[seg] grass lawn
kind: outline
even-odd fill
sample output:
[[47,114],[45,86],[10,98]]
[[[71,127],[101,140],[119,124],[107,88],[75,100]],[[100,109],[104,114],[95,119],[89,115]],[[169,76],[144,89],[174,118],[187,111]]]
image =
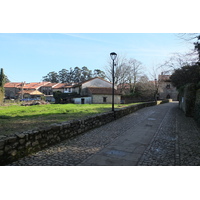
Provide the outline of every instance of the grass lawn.
[[[11,133],[19,132],[36,128],[40,127],[44,127],[48,125],[53,123],[57,123],[74,119],[78,119],[100,113],[107,112],[111,110],[111,104],[46,104],[48,105],[25,106],[16,105],[6,106],[0,106],[0,135],[13,134]],[[121,108],[127,106],[134,104],[115,104],[115,108]]]

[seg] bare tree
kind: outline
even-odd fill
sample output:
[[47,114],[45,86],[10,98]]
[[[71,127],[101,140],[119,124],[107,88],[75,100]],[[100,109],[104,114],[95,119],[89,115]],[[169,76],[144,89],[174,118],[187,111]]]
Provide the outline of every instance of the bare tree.
[[195,59],[198,60],[195,62],[199,61],[200,63],[200,43],[197,41],[200,40],[200,33],[179,33],[181,34],[177,34],[179,38],[191,44],[191,42],[194,46],[195,47],[191,50],[190,55],[198,57],[197,56],[199,57]]
[[[138,60],[132,58],[128,59],[124,56],[118,55],[116,60],[115,63],[114,78],[115,76],[115,84],[118,85],[122,93],[124,91],[128,84],[129,92],[134,92],[137,81],[139,77],[142,73],[142,68],[143,70],[142,64],[140,61],[136,61]],[[108,80],[112,82],[112,71],[113,63],[109,59],[108,66],[105,70],[106,70],[106,76],[108,79]]]
[[[128,72],[127,59],[126,60],[125,56],[118,55],[115,61],[114,71],[115,83],[117,85],[121,84],[126,82],[126,80]],[[109,59],[108,63],[108,67],[105,68],[106,77],[111,83],[112,81],[112,74],[113,62]]]
[[173,74],[175,70],[182,67],[187,65],[191,65],[197,62],[198,58],[197,59],[197,55],[192,52],[188,52],[190,53],[183,54],[179,53],[175,53],[167,60],[160,64],[158,64],[152,68],[150,74],[154,81],[156,78],[157,80],[158,74],[169,75]]
[[[122,56],[118,55],[115,61],[114,71],[115,83],[115,84],[119,84],[120,80],[123,79],[124,74],[124,70],[123,69],[125,68],[126,58]],[[108,61],[108,65],[109,66],[105,67],[106,78],[110,81],[112,82],[112,73],[113,63],[110,58]]]
[[130,86],[130,92],[133,93],[135,92],[136,84],[138,80],[142,73],[143,67],[141,62],[135,59],[132,59],[132,58],[128,60],[128,65],[129,71],[128,75],[127,80]]
[[157,89],[155,83],[153,81],[149,81],[148,77],[145,75],[141,76],[138,80],[138,81],[136,85],[136,89],[138,92],[138,97],[139,95],[142,99],[147,100],[151,100],[155,99],[155,97],[157,93]]
[[179,38],[188,42],[193,42],[196,38],[197,40],[200,35],[200,33],[179,33],[177,34],[178,38]]

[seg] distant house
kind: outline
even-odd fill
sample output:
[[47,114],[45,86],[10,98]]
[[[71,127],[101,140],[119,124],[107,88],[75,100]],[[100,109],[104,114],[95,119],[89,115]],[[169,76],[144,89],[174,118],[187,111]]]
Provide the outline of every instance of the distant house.
[[[79,104],[90,103],[97,104],[101,104],[112,103],[112,83],[105,80],[101,78],[97,77],[94,78],[78,84],[73,87],[75,87],[74,91],[79,91],[80,97],[76,98],[74,98],[74,102]],[[114,102],[118,104],[121,102],[121,94],[118,92],[116,87],[115,86],[114,93]]]
[[52,87],[52,91],[54,92],[59,91],[63,93],[76,93],[80,92],[76,90],[74,85],[76,84],[74,83],[60,83],[56,84],[56,85]]
[[41,99],[42,96],[44,96],[44,94],[37,90],[23,90],[25,91],[21,91],[18,93],[21,97],[22,95],[22,99]]
[[[42,85],[38,90],[42,93],[44,94],[46,101],[51,102],[55,102],[55,100],[53,96],[53,88],[57,86],[59,83],[53,83],[49,82],[46,84],[42,84]],[[44,81],[43,83],[45,83]]]
[[49,83],[49,82],[30,83],[20,82],[22,83],[18,82],[19,83],[8,82],[7,84],[6,82],[4,86],[5,90],[5,97],[8,98],[18,99],[31,98],[39,98],[44,95],[43,93],[39,91],[40,87],[45,85]]
[[[96,87],[88,87],[87,90],[88,88],[88,93],[92,98],[92,102],[96,104],[101,103],[112,103],[112,88],[108,88],[104,87],[100,88]],[[114,90],[114,102],[118,104],[121,102],[121,94],[118,92],[120,91]]]
[[18,93],[21,91],[24,84],[25,83],[19,82],[7,82],[9,83],[5,83],[4,87],[5,91],[5,98],[10,99],[14,99],[18,98],[19,93],[18,95]]
[[[62,93],[61,96],[63,104],[64,103],[68,103],[72,102],[76,104],[93,104],[91,103],[100,104],[111,103],[112,101],[112,83],[98,77],[96,77],[89,80],[79,83],[73,83],[69,84],[65,83],[61,83],[57,85],[53,88],[53,92],[58,91]],[[120,93],[116,90],[116,86],[115,88],[114,96],[115,100],[115,103],[120,103],[121,101],[121,97]]]

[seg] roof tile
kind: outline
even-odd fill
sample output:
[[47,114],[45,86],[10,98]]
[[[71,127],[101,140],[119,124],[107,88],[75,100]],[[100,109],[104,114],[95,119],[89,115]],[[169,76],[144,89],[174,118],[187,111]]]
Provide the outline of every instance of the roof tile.
[[[112,93],[112,88],[108,88],[104,87],[106,88],[100,87],[88,87],[89,92],[93,94],[107,94],[111,95]],[[114,90],[114,94],[116,95],[120,95],[120,92],[118,90]]]

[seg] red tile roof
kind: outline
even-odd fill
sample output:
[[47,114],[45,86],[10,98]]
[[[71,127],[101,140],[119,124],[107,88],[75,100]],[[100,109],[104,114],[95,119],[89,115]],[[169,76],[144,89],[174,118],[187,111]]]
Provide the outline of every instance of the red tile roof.
[[5,83],[4,87],[7,88],[17,88],[21,87],[23,83],[21,82],[7,82],[9,83]]
[[158,80],[163,81],[170,80],[171,75],[159,75],[158,78]]
[[57,85],[59,83],[49,83],[45,85],[43,86],[45,87],[53,87]]
[[53,89],[60,89],[67,88],[71,88],[75,87],[75,85],[71,83],[58,83],[57,85],[53,86]]
[[[105,94],[112,95],[112,88],[100,87],[88,87],[88,91],[92,94],[104,94],[107,95]],[[120,92],[118,90],[114,90],[114,94],[116,95],[120,95]]]
[[93,78],[92,78],[88,80],[78,83],[76,83],[76,86],[78,86],[88,82],[95,79],[100,79],[108,83],[112,83],[100,77],[95,77]]
[[42,86],[46,86],[44,85],[51,83],[49,82],[38,82],[40,83],[37,82],[35,83],[29,83],[25,84],[23,88],[26,89],[37,89],[41,87]]
[[58,83],[57,85],[53,86],[53,89],[60,89],[64,88],[65,84],[63,83]]

